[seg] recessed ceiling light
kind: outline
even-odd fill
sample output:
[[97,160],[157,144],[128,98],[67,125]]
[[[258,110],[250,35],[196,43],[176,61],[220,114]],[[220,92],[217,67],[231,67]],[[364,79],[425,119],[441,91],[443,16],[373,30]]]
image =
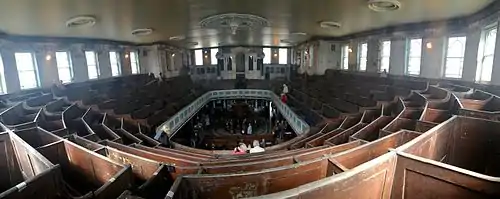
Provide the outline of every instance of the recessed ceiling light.
[[369,0],[368,3],[368,7],[372,10],[379,12],[392,11],[400,9],[401,5],[401,3],[397,0]]
[[319,22],[320,27],[323,28],[332,29],[336,29],[341,27],[341,24],[337,22],[331,21],[323,21]]
[[81,27],[90,27],[96,24],[96,18],[92,16],[76,16],[66,21],[66,26],[70,28]]
[[185,39],[185,35],[176,35],[178,36],[173,36],[168,39],[170,40],[177,41],[184,40]]
[[145,36],[149,35],[153,33],[153,29],[149,28],[138,28],[140,29],[136,29],[131,32],[132,35],[137,36]]

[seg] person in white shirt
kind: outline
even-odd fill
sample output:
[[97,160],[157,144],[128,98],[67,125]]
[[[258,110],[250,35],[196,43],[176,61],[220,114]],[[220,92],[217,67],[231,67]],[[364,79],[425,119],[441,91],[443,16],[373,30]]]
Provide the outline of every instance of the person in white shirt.
[[265,150],[265,149],[259,146],[259,142],[256,140],[254,140],[253,143],[253,148],[250,149],[250,153],[255,153],[264,152]]
[[288,92],[288,86],[285,84],[283,84],[283,89],[282,93],[284,94],[288,94],[289,90]]
[[248,124],[247,133],[248,135],[252,135],[252,125],[250,123]]

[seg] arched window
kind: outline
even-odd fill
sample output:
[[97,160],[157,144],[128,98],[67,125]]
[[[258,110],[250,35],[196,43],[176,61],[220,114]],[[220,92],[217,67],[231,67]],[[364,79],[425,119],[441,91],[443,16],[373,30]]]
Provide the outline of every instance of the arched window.
[[445,74],[444,74],[446,78],[460,78],[462,77],[463,65],[465,53],[466,37],[464,36],[462,37],[452,37],[448,38],[448,45],[445,63]]

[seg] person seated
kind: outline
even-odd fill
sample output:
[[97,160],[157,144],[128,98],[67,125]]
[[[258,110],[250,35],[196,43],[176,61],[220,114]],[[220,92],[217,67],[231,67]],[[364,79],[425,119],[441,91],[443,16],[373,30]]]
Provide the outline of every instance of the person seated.
[[288,99],[286,94],[284,93],[282,93],[281,96],[281,100],[285,105],[287,103],[287,99]]
[[246,154],[247,148],[246,144],[242,143],[240,143],[238,147],[237,147],[233,150],[232,154],[237,154],[235,155],[242,154]]
[[263,152],[266,150],[258,145],[260,145],[259,142],[260,141],[254,140],[253,143],[253,147],[254,148],[250,149],[250,153],[256,153]]

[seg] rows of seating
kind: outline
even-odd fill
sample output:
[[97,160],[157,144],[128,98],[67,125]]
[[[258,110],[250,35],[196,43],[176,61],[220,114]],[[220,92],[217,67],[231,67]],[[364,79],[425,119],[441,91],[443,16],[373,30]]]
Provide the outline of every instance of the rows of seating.
[[[0,179],[0,198],[240,198],[256,197],[263,198],[495,198],[500,196],[497,155],[499,141],[496,135],[500,105],[497,96],[483,89],[472,88],[456,82],[433,82],[422,79],[407,80],[329,71],[325,76],[297,77],[287,83],[290,87],[288,106],[312,126],[310,132],[278,145],[269,147],[263,153],[240,155],[229,155],[225,152],[196,149],[173,142],[168,145],[150,137],[155,127],[207,90],[216,88],[197,85],[185,76],[162,81],[145,75],[138,75],[66,85],[65,88],[55,87],[50,91],[40,90],[3,96],[0,123],[5,132],[0,134],[0,140],[4,140],[4,178]],[[273,87],[263,88],[277,91],[283,82],[273,82]]]

